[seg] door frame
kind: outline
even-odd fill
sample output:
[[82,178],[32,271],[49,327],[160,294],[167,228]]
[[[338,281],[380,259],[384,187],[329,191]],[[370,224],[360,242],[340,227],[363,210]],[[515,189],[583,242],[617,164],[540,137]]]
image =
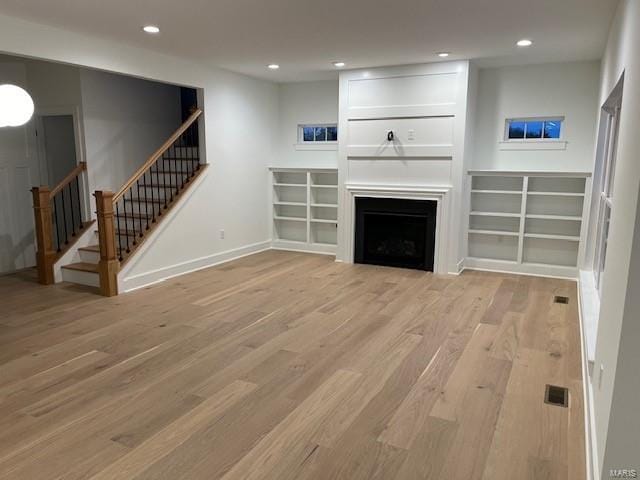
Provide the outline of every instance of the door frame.
[[[46,178],[48,184],[49,174],[43,135],[38,135],[37,132],[44,132],[43,117],[68,115],[72,116],[77,164],[85,161],[85,144],[81,110],[79,106],[75,105],[61,105],[52,107],[42,107],[37,109],[34,115],[36,123],[36,140],[39,170],[39,174],[42,184]],[[83,219],[87,219],[92,218],[90,204],[90,194],[87,173],[85,170],[85,174],[80,176],[81,193],[82,204],[81,204]],[[52,189],[55,185],[47,185]]]

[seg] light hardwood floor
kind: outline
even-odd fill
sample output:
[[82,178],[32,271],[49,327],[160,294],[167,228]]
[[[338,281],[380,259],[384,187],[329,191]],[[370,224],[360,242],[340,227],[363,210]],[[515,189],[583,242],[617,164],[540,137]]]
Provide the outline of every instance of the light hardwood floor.
[[[39,286],[31,273],[0,277],[0,479],[296,479],[485,479],[584,479],[585,473],[582,390],[576,288],[570,281],[476,272],[442,277],[416,271],[334,263],[330,257],[269,251],[108,300],[71,285]],[[546,383],[570,388],[569,409],[543,403]],[[554,295],[569,296],[569,304],[553,303]]]

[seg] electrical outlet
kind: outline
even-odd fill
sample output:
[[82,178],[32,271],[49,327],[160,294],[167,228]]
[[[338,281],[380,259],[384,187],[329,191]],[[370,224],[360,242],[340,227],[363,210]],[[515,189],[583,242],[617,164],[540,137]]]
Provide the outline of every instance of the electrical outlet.
[[225,230],[220,230],[220,239],[225,239]]

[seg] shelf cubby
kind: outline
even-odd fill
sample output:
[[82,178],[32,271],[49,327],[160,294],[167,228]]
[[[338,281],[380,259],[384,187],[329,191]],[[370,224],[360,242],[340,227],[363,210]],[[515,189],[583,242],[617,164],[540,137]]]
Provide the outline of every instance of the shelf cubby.
[[481,234],[469,231],[469,257],[491,259],[516,262],[518,253],[518,238],[514,236],[497,235],[487,234]]
[[546,196],[532,196],[528,195],[527,202],[527,214],[540,215],[565,216],[582,217],[584,198],[575,196],[558,197]]
[[585,190],[585,178],[565,177],[553,177],[551,176],[537,177],[532,176],[528,178],[528,192],[533,193],[563,193],[584,194]]
[[508,195],[492,193],[472,193],[471,203],[472,211],[477,212],[504,213],[519,214],[521,210],[522,199],[522,195]]
[[311,226],[311,243],[318,245],[328,245],[332,246],[337,244],[337,223],[316,222],[312,221]]
[[472,176],[472,190],[492,190],[514,192],[522,193],[523,188],[523,178],[514,176],[513,177],[507,176],[480,176]]
[[469,230],[496,231],[508,233],[518,234],[520,227],[520,217],[505,217],[483,216],[474,215],[476,216],[470,216],[469,223]]
[[577,263],[579,248],[579,243],[575,241],[561,239],[543,238],[535,238],[525,237],[524,242],[523,259],[523,263],[551,265],[570,267],[577,267]]
[[274,230],[278,239],[289,242],[303,243],[307,243],[307,231],[306,222],[295,221],[291,221],[283,219],[275,219],[274,224]]

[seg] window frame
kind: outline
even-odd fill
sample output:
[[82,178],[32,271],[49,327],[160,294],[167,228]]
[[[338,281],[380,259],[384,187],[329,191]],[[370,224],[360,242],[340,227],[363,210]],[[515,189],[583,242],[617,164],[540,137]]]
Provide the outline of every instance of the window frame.
[[339,134],[337,122],[333,123],[315,122],[310,122],[308,123],[300,123],[297,127],[297,142],[294,146],[295,150],[310,151],[316,150],[335,151],[338,149],[338,141],[334,140],[304,141],[304,128],[314,128],[322,127],[324,128],[335,127],[337,134]]
[[596,241],[592,267],[596,289],[600,298],[603,290],[603,276],[606,264],[606,259],[611,217],[614,209],[613,197],[616,161],[617,157],[621,104],[622,97],[620,95],[612,100],[613,104],[605,105],[602,109],[602,115],[606,115],[606,129],[603,150],[603,166],[599,180],[597,207],[596,234]]
[[[556,115],[554,116],[526,117],[511,117],[505,118],[503,137],[502,142],[507,143],[560,143],[565,142],[565,116],[561,115]],[[526,138],[526,126],[525,129],[524,138],[509,138],[509,133],[511,122],[525,122],[525,127],[527,122],[543,122],[542,137],[538,138]],[[560,134],[558,138],[544,138],[544,122],[548,122],[550,121],[555,121],[560,122]]]
[[312,144],[337,144],[337,140],[304,140],[304,129],[307,128],[323,128],[327,129],[331,127],[336,128],[336,133],[338,129],[337,123],[306,123],[304,124],[298,124],[298,133],[297,137],[298,141],[298,144],[303,144],[307,145]]

